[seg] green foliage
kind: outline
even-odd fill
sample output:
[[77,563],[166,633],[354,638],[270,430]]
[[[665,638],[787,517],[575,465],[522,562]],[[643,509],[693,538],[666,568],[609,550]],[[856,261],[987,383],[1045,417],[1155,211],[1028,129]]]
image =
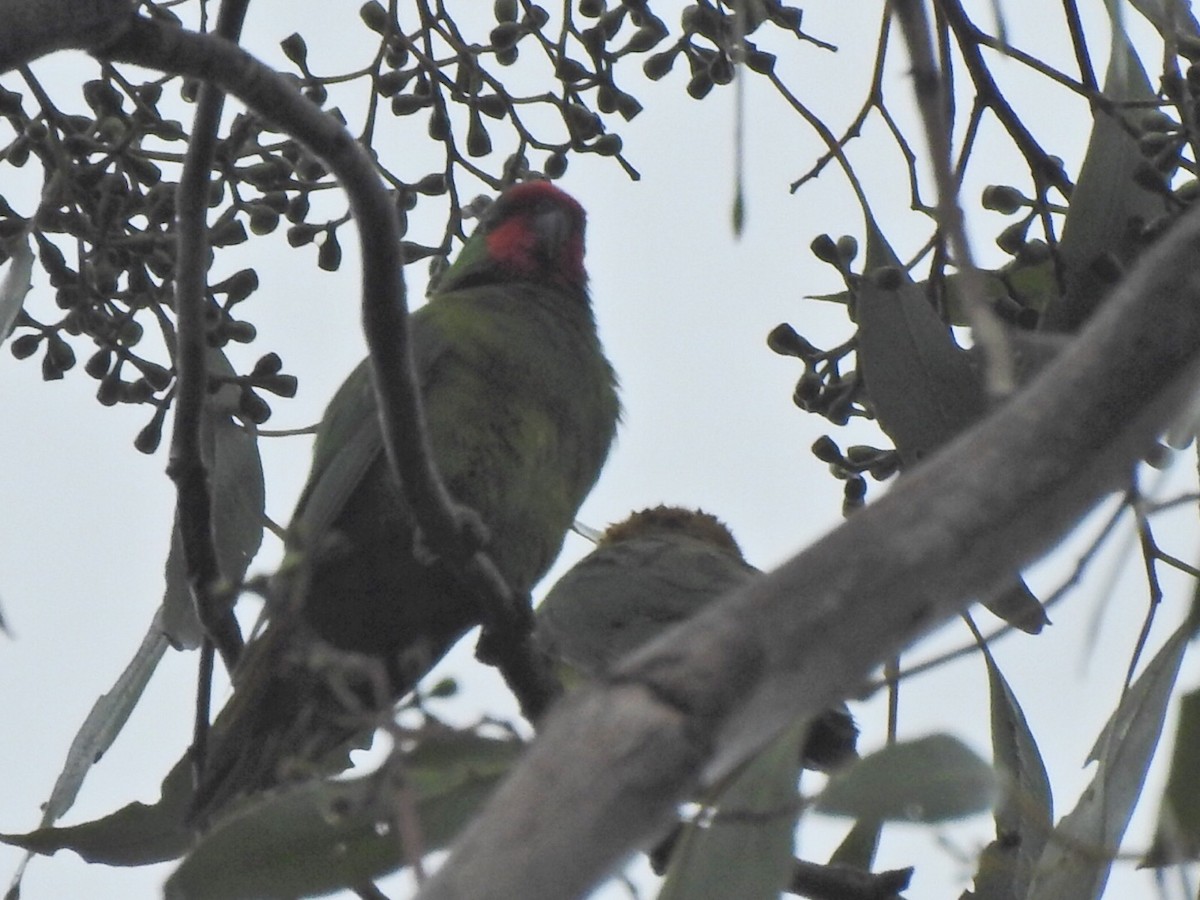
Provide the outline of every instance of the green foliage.
[[[406,748],[375,774],[348,781],[313,781],[296,788],[262,796],[217,822],[166,883],[166,895],[180,900],[291,897],[351,887],[410,862],[417,854],[443,848],[466,824],[523,748],[520,741],[467,732],[448,732],[432,725],[428,731],[406,737]],[[406,832],[403,822],[420,823],[419,833]],[[404,806],[404,815],[397,816],[396,803]]]
[[1097,763],[1095,775],[1073,810],[1058,823],[1037,863],[1027,895],[1030,900],[1082,900],[1100,895],[1138,798],[1163,725],[1168,704],[1191,633],[1190,623],[1185,623],[1170,638],[1122,698],[1087,759]]
[[846,772],[835,775],[815,802],[817,812],[875,822],[890,821],[936,823],[968,816],[992,808],[999,794],[999,781],[993,769],[959,741],[948,735],[932,735],[921,739],[894,743],[866,757]]
[[719,794],[714,809],[701,811],[684,829],[672,852],[670,865],[659,896],[660,900],[717,900],[735,895],[747,900],[776,898],[791,879],[795,825],[801,810],[796,786],[806,729],[794,726],[772,743],[769,748],[754,759]]

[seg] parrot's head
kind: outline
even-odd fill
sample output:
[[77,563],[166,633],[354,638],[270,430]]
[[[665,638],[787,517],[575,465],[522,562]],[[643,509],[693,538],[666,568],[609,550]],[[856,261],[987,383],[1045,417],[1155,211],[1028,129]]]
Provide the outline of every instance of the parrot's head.
[[527,281],[580,292],[586,291],[587,277],[583,262],[586,217],[582,206],[573,198],[547,181],[531,181],[513,186],[499,196],[484,212],[477,227],[452,267],[443,276],[437,289],[444,290],[511,281]]

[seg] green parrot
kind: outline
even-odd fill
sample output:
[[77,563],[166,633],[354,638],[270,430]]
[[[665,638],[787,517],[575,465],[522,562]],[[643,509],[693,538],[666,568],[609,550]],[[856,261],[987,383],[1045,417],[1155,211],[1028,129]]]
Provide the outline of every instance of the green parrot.
[[[555,583],[536,611],[535,639],[547,655],[567,667],[566,681],[572,681],[575,672],[589,678],[600,677],[612,665],[633,650],[702,609],[705,605],[762,574],[745,560],[731,532],[719,519],[705,512],[667,505],[640,511],[605,530],[596,548]],[[845,705],[827,710],[811,724],[804,751],[804,765],[810,769],[829,770],[854,759],[857,729]]]
[[[483,213],[477,228],[424,305],[410,317],[411,345],[435,460],[452,497],[478,514],[490,534],[485,550],[517,596],[528,593],[556,558],[577,511],[596,481],[614,439],[619,413],[615,374],[600,347],[583,263],[585,214],[578,202],[548,182],[532,181],[509,188]],[[475,599],[451,570],[422,549],[413,516],[385,455],[367,361],[362,362],[337,391],[318,428],[310,474],[287,532],[287,555],[267,609],[272,619],[251,643],[233,676],[234,692],[210,731],[208,755],[192,805],[192,816],[202,821],[237,796],[338,766],[328,760],[335,752],[344,766],[347,741],[400,698],[482,617]],[[323,645],[352,654],[322,654]]]

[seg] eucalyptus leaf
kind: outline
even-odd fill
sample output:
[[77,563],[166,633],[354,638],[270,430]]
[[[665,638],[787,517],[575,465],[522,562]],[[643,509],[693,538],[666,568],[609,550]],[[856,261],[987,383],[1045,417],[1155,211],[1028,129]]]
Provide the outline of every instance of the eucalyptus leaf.
[[1053,823],[1052,796],[1048,777],[1038,747],[1019,703],[988,649],[985,645],[981,650],[988,670],[994,764],[1005,776],[1005,789],[994,812],[997,837],[982,851],[973,889],[962,896],[976,900],[1004,900],[1024,896]]
[[10,891],[19,893],[19,884],[27,861],[33,853],[52,853],[57,847],[49,848],[42,838],[59,830],[51,826],[71,808],[90,769],[102,757],[122,730],[168,646],[162,627],[161,608],[155,615],[147,632],[134,656],[109,691],[100,696],[72,741],[65,762],[44,808],[40,828],[26,835],[0,835],[0,841],[26,849],[28,854],[19,866]]
[[0,342],[6,340],[11,333],[26,296],[31,288],[31,279],[35,258],[30,242],[28,232],[24,232],[21,240],[15,240],[9,243],[6,248],[9,254],[9,260],[0,283]]
[[873,819],[859,819],[843,839],[829,859],[829,865],[845,865],[868,871],[872,868],[882,832],[882,823]]
[[[955,343],[949,327],[941,320],[922,289],[897,268],[897,258],[873,221],[868,221],[866,252],[868,270],[856,292],[855,313],[858,326],[858,363],[879,424],[895,445],[907,468],[911,468],[982,415],[987,407],[981,381],[962,349]],[[889,267],[899,276],[894,287],[880,286],[879,267]]]
[[1037,864],[1026,900],[1090,900],[1101,895],[1133,809],[1141,793],[1143,782],[1157,743],[1183,654],[1191,634],[1191,622],[1185,622],[1168,640],[1132,686],[1124,694],[1088,757],[1099,764],[1092,781],[1074,808],[1056,825]]
[[1200,691],[1191,691],[1181,698],[1178,721],[1167,783],[1161,799],[1157,826],[1153,842],[1142,863],[1146,866],[1160,867],[1200,858]]
[[409,854],[419,855],[448,846],[511,766],[524,746],[516,739],[490,738],[474,732],[445,732],[426,735],[414,750],[392,757],[377,773],[351,780],[317,780],[292,788],[270,792],[230,813],[205,834],[167,882],[165,896],[171,900],[217,900],[291,898],[317,895],[363,883],[405,865]]
[[750,762],[718,796],[715,815],[705,826],[693,821],[685,827],[671,855],[671,863],[657,900],[721,900],[734,896],[746,900],[777,898],[789,881],[793,860],[794,833],[800,809],[797,787],[806,728],[793,726]]
[[[235,386],[227,384],[207,398],[201,425],[201,444],[203,460],[208,472],[217,560],[223,577],[234,585],[241,581],[261,544],[264,525],[265,485],[256,435],[236,419],[239,391]],[[176,647],[190,649],[197,647],[203,637],[188,582],[180,534],[177,522],[173,532],[165,571],[166,585],[163,603],[165,629]],[[221,350],[209,349],[208,363],[210,374],[231,377],[236,373]]]
[[132,803],[109,815],[96,820],[68,827],[44,827],[22,835],[0,835],[0,840],[36,853],[50,855],[64,848],[75,852],[88,862],[116,866],[141,866],[177,858],[185,853],[194,839],[193,831],[183,823],[192,792],[192,774],[186,758],[174,767],[163,782],[161,799],[154,804]]
[[849,769],[832,777],[827,787],[816,799],[816,809],[823,813],[871,820],[934,823],[957,819],[987,810],[996,803],[999,793],[999,782],[994,769],[958,740],[946,734],[935,734],[920,739],[892,744],[865,758]]
[[[1092,314],[1112,286],[1097,270],[1097,262],[1108,256],[1123,265],[1131,262],[1140,249],[1134,221],[1152,221],[1166,212],[1164,198],[1139,184],[1134,176],[1146,163],[1136,141],[1119,117],[1126,115],[1122,110],[1094,105],[1094,123],[1081,169],[1069,205],[1058,250],[1063,269],[1064,295],[1047,309],[1040,326],[1046,330],[1074,332]],[[1113,5],[1107,4],[1113,21],[1113,43],[1102,94],[1110,100],[1157,103],[1157,96],[1119,21]]]
[[[897,257],[872,219],[867,218],[866,271],[855,293],[855,315],[858,326],[858,361],[875,416],[899,452],[906,470],[910,470],[982,416],[988,407],[981,376],[968,354],[957,345],[950,329],[933,308],[923,288],[899,269]],[[1048,622],[1042,605],[1018,577],[992,597],[981,598],[989,610],[1007,622],[1030,633],[1037,633]],[[891,269],[895,277],[889,285],[880,275],[881,269]]]

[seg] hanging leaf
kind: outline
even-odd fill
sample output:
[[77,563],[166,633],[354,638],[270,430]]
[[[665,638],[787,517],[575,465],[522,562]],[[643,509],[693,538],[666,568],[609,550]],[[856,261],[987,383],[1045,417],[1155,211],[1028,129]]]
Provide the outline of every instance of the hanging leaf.
[[[867,219],[866,270],[855,296],[855,317],[858,324],[858,360],[876,416],[882,429],[893,441],[906,466],[910,469],[984,413],[986,406],[982,385],[964,351],[954,342],[950,329],[938,316],[920,286],[910,280],[873,220]],[[896,276],[895,287],[880,287],[878,273],[883,268],[889,268]]]
[[[981,417],[988,407],[980,375],[967,354],[955,343],[950,329],[939,317],[920,286],[912,282],[898,265],[897,258],[872,218],[867,218],[866,271],[855,294],[855,315],[858,326],[858,361],[876,418],[899,452],[908,471]],[[1038,633],[1048,621],[1040,602],[1019,579],[984,602],[988,609],[1007,622],[1029,633]],[[883,267],[895,274],[895,285],[884,287],[878,274]]]
[[51,827],[73,805],[84,780],[91,768],[109,748],[123,728],[167,648],[167,641],[162,631],[161,608],[156,614],[135,655],[109,691],[100,696],[72,741],[62,770],[45,805],[40,828],[27,835],[0,835],[0,841],[24,848],[29,852],[19,867],[9,891],[17,891],[29,856],[36,852],[46,852],[35,836],[57,831]]
[[830,865],[844,865],[868,871],[872,868],[882,832],[882,823],[877,820],[867,819],[859,819],[854,825],[829,859]]
[[1162,796],[1154,840],[1142,863],[1143,867],[1159,867],[1200,859],[1200,691],[1192,691],[1182,697],[1179,712],[1179,719],[1166,787]]
[[1172,635],[1134,684],[1126,691],[1087,759],[1099,763],[1094,778],[1072,811],[1062,819],[1052,833],[1037,864],[1026,900],[1090,900],[1102,894],[1108,875],[1134,807],[1140,795],[1145,775],[1159,738],[1168,703],[1192,626],[1187,622]]
[[8,264],[0,281],[0,342],[6,340],[11,333],[26,296],[31,288],[31,279],[35,258],[29,239],[29,235],[26,231],[21,240],[13,240],[6,247],[9,257]]
[[166,883],[165,895],[173,900],[218,900],[290,898],[320,894],[356,885],[405,865],[404,830],[395,824],[399,809],[411,809],[421,845],[412,852],[427,852],[445,847],[471,818],[524,748],[520,741],[485,737],[476,733],[440,731],[423,737],[416,749],[386,763],[379,771],[363,778],[343,781],[322,780],[267,795],[236,810],[206,833]]
[[[225,384],[206,401],[202,423],[201,443],[203,460],[208,472],[212,502],[213,528],[217,557],[223,577],[236,584],[242,580],[261,543],[264,524],[265,486],[256,435],[233,417],[238,413],[241,391],[233,384]],[[196,648],[203,638],[187,579],[178,525],[173,530],[166,568],[166,588],[163,602],[165,629],[175,647],[186,649]],[[221,350],[210,349],[208,359],[209,373],[216,376],[233,377],[235,371]]]
[[722,900],[734,896],[748,900],[775,900],[789,881],[793,860],[794,833],[800,809],[797,787],[806,728],[793,726],[750,762],[719,795],[714,818],[704,825],[694,821],[685,827],[671,855],[670,866],[657,900]]
[[995,811],[996,839],[986,847],[981,855],[973,892],[967,891],[962,897],[977,900],[1003,900],[1024,896],[1053,823],[1052,799],[1050,785],[1039,750],[1020,705],[985,645],[982,649],[989,677],[993,754],[995,767],[1005,775],[1005,789]]
[[185,853],[194,840],[194,832],[183,823],[192,793],[192,774],[188,760],[184,759],[172,769],[163,783],[161,799],[155,804],[131,803],[114,813],[97,820],[64,828],[46,827],[21,835],[0,835],[0,840],[36,853],[50,855],[64,848],[76,852],[87,862],[118,866],[141,866],[177,858]]
[[816,801],[816,809],[823,813],[871,820],[934,823],[960,818],[987,810],[995,804],[999,790],[995,771],[962,743],[949,735],[935,734],[918,740],[895,743],[865,758],[848,770],[833,777]]
[[[1058,250],[1063,270],[1064,296],[1049,306],[1041,324],[1045,330],[1075,332],[1104,299],[1112,284],[1096,268],[1107,256],[1125,265],[1134,259],[1139,248],[1134,221],[1152,221],[1167,211],[1163,197],[1139,184],[1135,175],[1147,164],[1135,140],[1118,117],[1126,114],[1118,109],[1107,111],[1094,105],[1094,123],[1082,167],[1070,201]],[[1109,100],[1157,103],[1157,96],[1110,3],[1108,7],[1113,23],[1113,44],[1103,92]]]

